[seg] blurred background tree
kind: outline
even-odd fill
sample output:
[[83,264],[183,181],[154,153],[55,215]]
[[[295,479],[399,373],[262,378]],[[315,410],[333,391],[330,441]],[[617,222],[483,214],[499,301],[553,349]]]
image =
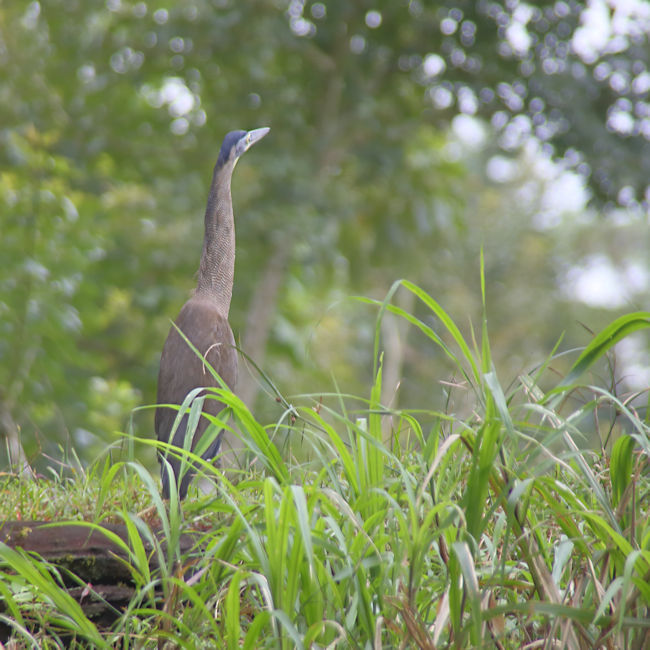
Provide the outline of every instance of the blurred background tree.
[[[567,2],[368,0],[360,1],[242,0],[94,1],[4,2],[0,11],[0,429],[9,442],[20,437],[30,460],[70,444],[87,459],[124,431],[130,408],[154,402],[158,359],[170,322],[192,288],[201,246],[203,213],[211,172],[223,135],[231,129],[272,126],[270,137],[238,166],[233,188],[238,246],[231,324],[242,347],[288,393],[331,391],[333,375],[343,391],[364,394],[372,367],[373,312],[348,297],[354,294],[383,298],[395,279],[409,278],[434,296],[466,330],[480,319],[479,252],[485,250],[489,321],[498,370],[507,380],[543,361],[564,331],[563,351],[585,344],[589,336],[580,323],[595,330],[621,312],[647,307],[650,290],[649,248],[650,108],[650,10],[646,2]],[[387,318],[382,329],[386,368],[385,401],[404,406],[441,406],[444,396],[439,380],[448,378],[444,359],[399,322]],[[650,362],[647,339],[629,339],[618,352],[625,391],[646,387]],[[259,391],[258,378],[242,370],[238,391],[263,419],[277,416],[275,402]],[[152,419],[148,411],[137,419],[136,432],[149,436]],[[400,293],[396,301],[417,313],[419,306]]]

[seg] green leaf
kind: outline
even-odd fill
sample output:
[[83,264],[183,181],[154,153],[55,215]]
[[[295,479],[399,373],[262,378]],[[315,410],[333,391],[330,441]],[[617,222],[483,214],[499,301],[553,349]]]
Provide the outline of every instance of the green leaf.
[[603,356],[614,344],[638,330],[650,328],[650,312],[642,311],[625,315],[616,319],[595,336],[586,347],[574,364],[567,375],[550,394],[574,384],[579,377],[596,361]]
[[633,452],[635,444],[635,439],[628,435],[623,435],[615,441],[612,449],[610,461],[610,476],[612,484],[613,498],[614,506],[618,505],[623,494],[632,479],[633,465]]
[[241,629],[240,618],[240,586],[243,575],[241,571],[236,571],[231,579],[226,597],[225,622],[228,650],[237,650],[240,646]]

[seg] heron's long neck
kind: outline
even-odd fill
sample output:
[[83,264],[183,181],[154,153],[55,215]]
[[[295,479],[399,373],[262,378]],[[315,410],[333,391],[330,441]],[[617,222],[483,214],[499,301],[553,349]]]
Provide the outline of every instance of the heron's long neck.
[[203,248],[199,270],[197,293],[213,300],[224,317],[228,316],[233,287],[235,256],[235,232],[230,183],[231,183],[232,168],[221,168],[215,169],[208,199],[205,217],[205,231]]

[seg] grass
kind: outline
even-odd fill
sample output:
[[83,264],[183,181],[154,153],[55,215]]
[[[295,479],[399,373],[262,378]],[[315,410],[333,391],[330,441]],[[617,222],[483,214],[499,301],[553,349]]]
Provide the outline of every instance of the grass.
[[[486,326],[468,343],[444,309],[417,286],[401,281],[378,306],[374,382],[365,398],[337,394],[306,396],[288,401],[278,393],[286,412],[279,422],[263,427],[239,399],[224,388],[212,389],[207,398],[224,400],[242,438],[259,461],[248,472],[234,477],[202,462],[200,471],[215,480],[216,492],[205,496],[194,491],[180,509],[174,494],[167,506],[159,498],[158,483],[137,460],[113,461],[109,454],[72,478],[33,482],[5,479],[0,514],[4,519],[86,519],[94,527],[111,520],[126,523],[129,533],[129,565],[137,588],[134,598],[109,629],[99,629],[67,593],[58,570],[35,557],[0,546],[0,621],[10,625],[18,647],[91,647],[278,648],[647,648],[650,642],[650,423],[638,405],[650,395],[620,396],[588,379],[590,366],[605,358],[611,345],[633,331],[650,326],[650,312],[621,317],[592,339],[565,377],[543,392],[554,359],[550,357],[535,374],[521,376],[505,390],[492,364]],[[452,389],[446,412],[390,410],[380,403],[382,379],[379,325],[387,309],[410,322],[452,359],[465,387]],[[391,303],[398,285],[414,293],[438,324],[438,330]],[[199,552],[182,554],[179,540],[183,531],[199,531]],[[152,535],[147,506],[165,532],[165,547]],[[160,570],[150,571],[144,545],[148,541],[158,555]],[[472,407],[467,416],[454,412],[454,404],[468,401]],[[289,440],[281,454],[273,440]]]

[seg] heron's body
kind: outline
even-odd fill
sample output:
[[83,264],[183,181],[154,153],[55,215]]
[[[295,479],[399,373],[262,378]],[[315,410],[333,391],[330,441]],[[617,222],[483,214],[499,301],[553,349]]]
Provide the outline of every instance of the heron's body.
[[[157,402],[161,405],[172,404],[181,405],[190,391],[204,387],[215,387],[219,385],[205,365],[177,331],[177,326],[217,372],[230,389],[234,389],[237,376],[237,359],[233,335],[228,319],[233,283],[235,255],[235,235],[230,184],[233,169],[239,156],[268,132],[267,128],[249,132],[239,131],[229,133],[224,140],[214,172],[205,215],[205,234],[197,287],[194,294],[185,304],[169,333],[162,352],[158,382]],[[185,440],[188,415],[184,415],[172,438],[171,434],[178,410],[162,406],[156,409],[155,426],[158,439],[182,448]],[[201,416],[190,446],[193,450],[209,425],[208,419]],[[216,416],[224,405],[215,399],[205,399],[203,412]],[[163,496],[169,497],[169,474],[161,451],[161,469]],[[219,452],[221,433],[201,456],[207,460],[214,458]],[[170,454],[165,457],[178,481],[182,461]],[[179,498],[184,498],[193,472],[187,471],[178,487]]]
[[[228,321],[221,315],[212,302],[199,295],[195,295],[183,306],[175,324],[192,342],[232,391],[235,387],[237,375],[237,360],[233,334]],[[158,384],[158,395],[157,400],[159,404],[180,404],[190,391],[198,387],[216,387],[218,384],[203,362],[187,344],[176,329],[171,328],[162,352]],[[157,408],[155,426],[159,439],[167,441],[178,412],[169,408]],[[171,441],[177,447],[183,447],[188,417],[186,413],[181,421]],[[206,399],[202,411],[217,416],[224,404],[214,399]],[[202,416],[195,431],[191,446],[192,450],[209,425],[208,419]],[[219,451],[220,437],[203,453],[206,459],[214,458]],[[188,471],[179,487],[179,495],[185,497],[192,475]],[[167,497],[169,493],[168,476],[163,464],[162,471],[163,493]],[[180,460],[169,455],[168,459],[178,479]],[[182,373],[177,368],[184,368]]]

